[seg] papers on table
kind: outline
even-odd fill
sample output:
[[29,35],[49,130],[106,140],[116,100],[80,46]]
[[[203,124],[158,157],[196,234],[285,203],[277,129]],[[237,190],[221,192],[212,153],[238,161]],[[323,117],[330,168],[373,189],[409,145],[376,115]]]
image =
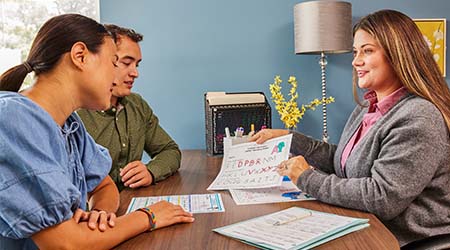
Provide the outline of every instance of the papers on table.
[[292,137],[292,133],[288,135],[279,137],[267,141],[263,144],[257,144],[254,142],[245,143],[234,145],[228,145],[225,150],[221,169],[217,177],[208,188],[208,190],[241,189],[263,188],[276,187],[280,186],[283,178],[277,174],[277,166],[284,160],[288,159]]
[[337,215],[310,210],[297,207],[293,207],[274,213],[212,230],[213,231],[239,240],[243,242],[260,248],[271,249],[310,249],[326,242],[344,235],[364,228],[369,226],[368,219],[362,219]]
[[281,186],[277,187],[267,188],[249,189],[229,190],[231,194],[233,199],[236,203],[238,205],[260,204],[269,203],[288,202],[304,200],[314,200],[316,199],[307,194],[302,192],[296,185],[291,182],[289,178],[284,178]]
[[206,213],[223,212],[225,211],[222,200],[221,195],[217,193],[212,194],[203,194],[181,195],[162,196],[140,197],[133,197],[128,208],[126,213],[129,213],[138,209],[146,206],[151,205],[160,201],[165,200],[172,203],[176,205],[180,205],[184,210],[193,213]]

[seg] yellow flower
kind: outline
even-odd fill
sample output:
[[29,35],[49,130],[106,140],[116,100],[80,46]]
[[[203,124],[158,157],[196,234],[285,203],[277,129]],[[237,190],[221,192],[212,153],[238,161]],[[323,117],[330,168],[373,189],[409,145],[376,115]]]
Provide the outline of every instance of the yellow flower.
[[280,75],[274,76],[274,82],[271,84],[269,84],[269,89],[271,93],[273,102],[275,103],[275,108],[280,115],[280,119],[288,129],[297,127],[297,123],[303,118],[303,116],[307,109],[315,110],[316,107],[322,104],[323,101],[328,104],[335,102],[335,99],[331,96],[323,100],[315,99],[308,104],[307,105],[303,105],[299,108],[296,101],[298,97],[297,88],[298,84],[295,76],[289,76],[288,82],[291,86],[288,96],[290,96],[289,101],[286,101],[281,91],[282,89],[281,85],[282,81]]

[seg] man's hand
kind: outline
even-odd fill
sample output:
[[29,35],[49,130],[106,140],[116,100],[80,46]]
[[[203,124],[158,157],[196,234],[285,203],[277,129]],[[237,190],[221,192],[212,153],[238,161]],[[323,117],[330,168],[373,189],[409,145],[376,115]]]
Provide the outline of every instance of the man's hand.
[[128,163],[120,172],[121,180],[124,184],[126,186],[131,188],[135,188],[150,185],[153,181],[153,179],[145,164],[144,164],[140,161],[135,161]]
[[110,228],[115,226],[115,221],[116,217],[115,213],[109,213],[105,211],[100,210],[102,211],[95,210],[88,212],[81,209],[77,209],[72,218],[78,223],[81,222],[88,222],[88,226],[91,230],[95,230],[98,226],[98,229],[102,232],[104,232],[107,228],[107,224]]

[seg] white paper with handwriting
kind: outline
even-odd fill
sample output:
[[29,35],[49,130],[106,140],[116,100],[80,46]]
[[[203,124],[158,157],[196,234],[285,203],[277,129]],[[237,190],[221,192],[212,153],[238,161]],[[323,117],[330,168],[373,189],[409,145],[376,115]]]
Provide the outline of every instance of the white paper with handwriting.
[[271,139],[262,144],[257,144],[254,142],[243,143],[235,145],[228,144],[225,148],[221,169],[216,178],[208,188],[208,190],[242,189],[265,188],[281,186],[283,177],[277,173],[277,166],[283,161],[288,159],[292,138],[292,134],[287,135]]

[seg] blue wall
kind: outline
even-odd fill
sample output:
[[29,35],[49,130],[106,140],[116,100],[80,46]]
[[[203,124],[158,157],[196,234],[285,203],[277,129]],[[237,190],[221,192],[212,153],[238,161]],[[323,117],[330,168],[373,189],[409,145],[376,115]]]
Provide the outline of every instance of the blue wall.
[[[321,95],[320,80],[320,69],[317,63],[317,55],[295,55],[293,36],[293,6],[301,0],[178,0],[100,0],[101,21],[133,28],[144,35],[144,40],[141,44],[143,55],[143,60],[140,66],[140,75],[133,90],[144,96],[160,119],[161,124],[178,143],[182,149],[198,149],[205,148],[205,135],[203,94],[208,91],[238,92],[243,91],[263,91],[270,98],[268,85],[278,73],[285,80],[291,75],[295,75],[299,81],[299,104],[305,103]],[[327,76],[328,95],[335,96],[336,102],[328,107],[328,123],[331,141],[336,143],[348,116],[355,106],[351,91],[351,62],[352,58],[350,54],[334,55],[328,57]],[[353,0],[353,19],[357,20],[368,13],[381,9],[395,9],[403,12],[413,18],[450,18],[450,0],[385,0],[371,1]],[[321,109],[307,113],[297,129],[302,132],[320,139],[322,134]],[[278,115],[272,106],[273,128],[283,128]]]

